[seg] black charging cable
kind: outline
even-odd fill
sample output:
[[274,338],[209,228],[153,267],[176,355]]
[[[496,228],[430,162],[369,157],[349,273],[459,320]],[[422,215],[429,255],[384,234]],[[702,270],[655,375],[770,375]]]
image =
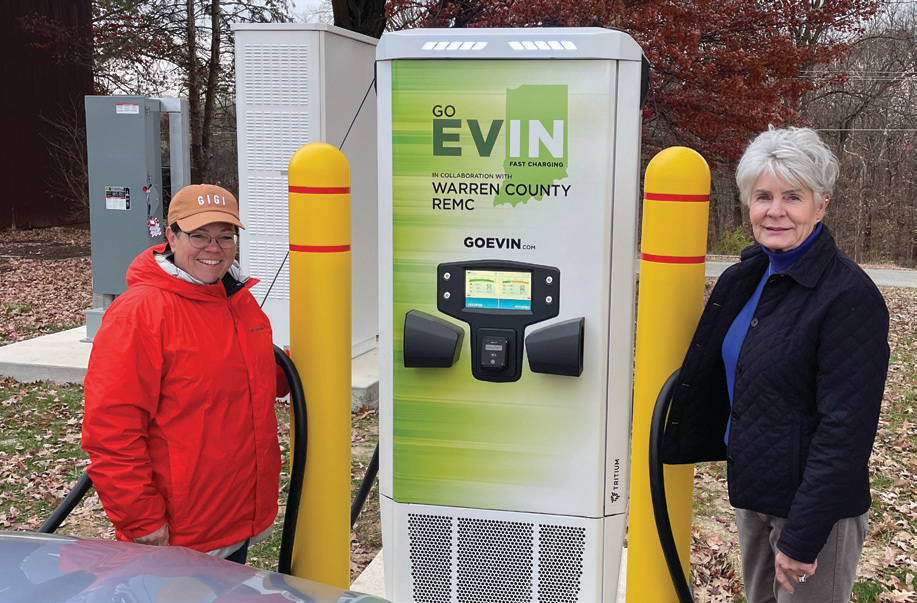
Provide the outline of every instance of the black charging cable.
[[660,543],[666,563],[679,603],[694,603],[693,594],[682,567],[679,557],[668,512],[665,490],[664,468],[662,460],[663,440],[666,420],[677,381],[680,373],[680,369],[674,372],[665,382],[658,394],[651,421],[649,444],[649,476],[651,499]]
[[291,426],[291,456],[290,481],[278,562],[278,572],[286,574],[291,573],[292,555],[306,463],[307,445],[307,414],[303,384],[293,362],[281,348],[273,346],[275,359],[287,378],[291,393],[291,406],[293,414],[293,422]]
[[92,482],[85,470],[72,489],[37,530],[38,533],[54,533],[80,502],[92,486]]
[[378,472],[379,462],[379,446],[377,442],[373,455],[362,480],[357,494],[352,503],[350,515],[351,529],[352,529],[364,505],[372,486]]

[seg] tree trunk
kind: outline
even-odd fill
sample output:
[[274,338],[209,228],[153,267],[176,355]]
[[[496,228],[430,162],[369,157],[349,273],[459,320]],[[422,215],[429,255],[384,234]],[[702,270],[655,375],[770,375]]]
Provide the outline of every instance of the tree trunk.
[[196,36],[197,32],[196,27],[194,0],[186,0],[186,21],[185,25],[188,99],[189,103],[189,122],[191,142],[191,165],[198,170],[199,179],[206,176],[200,172],[203,165],[203,144],[202,111],[200,99],[200,75],[197,54]]
[[386,26],[385,9],[385,0],[332,0],[332,5],[334,17],[334,25],[352,31],[376,38],[380,38]]
[[220,49],[220,0],[211,0],[211,44],[202,120],[201,145],[201,162],[198,166],[200,181],[210,183],[212,179],[212,128],[217,90],[217,84],[220,67],[219,53]]

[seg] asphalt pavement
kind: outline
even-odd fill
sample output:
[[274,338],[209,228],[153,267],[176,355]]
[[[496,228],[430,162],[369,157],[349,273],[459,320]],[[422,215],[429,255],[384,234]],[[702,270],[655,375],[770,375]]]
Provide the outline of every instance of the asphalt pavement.
[[[903,269],[886,269],[864,268],[865,271],[878,286],[917,288],[917,270]],[[735,262],[721,261],[707,261],[705,272],[707,276],[719,276],[724,270]]]

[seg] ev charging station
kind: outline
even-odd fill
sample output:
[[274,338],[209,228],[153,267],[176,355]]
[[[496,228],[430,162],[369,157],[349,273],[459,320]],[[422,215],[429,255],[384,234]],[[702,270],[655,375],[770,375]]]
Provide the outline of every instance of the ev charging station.
[[636,238],[644,61],[640,47],[624,32],[594,28],[563,29],[427,29],[384,34],[377,48],[380,262],[380,484],[387,598],[406,603],[586,602],[615,601],[626,519],[631,418]]

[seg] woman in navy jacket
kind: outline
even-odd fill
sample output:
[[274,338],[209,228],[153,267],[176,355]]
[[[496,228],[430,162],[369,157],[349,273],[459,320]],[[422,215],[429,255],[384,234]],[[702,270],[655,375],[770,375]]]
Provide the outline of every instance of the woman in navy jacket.
[[729,497],[736,511],[748,603],[780,601],[849,602],[866,531],[866,516],[871,501],[867,464],[876,432],[888,363],[888,312],[882,296],[869,277],[838,247],[822,222],[838,173],[837,159],[812,129],[770,129],[751,142],[738,166],[737,181],[758,244],[743,250],[741,261],[723,273],[709,299],[683,364],[664,435],[663,461],[669,464],[727,460]]

